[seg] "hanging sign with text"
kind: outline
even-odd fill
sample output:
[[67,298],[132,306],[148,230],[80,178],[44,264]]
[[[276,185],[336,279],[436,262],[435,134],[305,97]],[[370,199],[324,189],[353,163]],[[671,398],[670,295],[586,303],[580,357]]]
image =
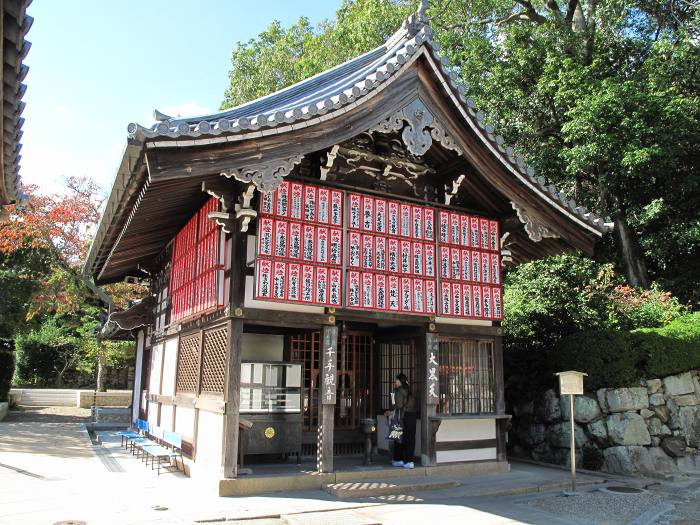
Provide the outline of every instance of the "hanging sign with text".
[[262,194],[258,227],[255,299],[389,312],[497,320],[502,319],[502,299],[499,226],[497,221],[456,212],[367,195],[284,180],[277,191]]

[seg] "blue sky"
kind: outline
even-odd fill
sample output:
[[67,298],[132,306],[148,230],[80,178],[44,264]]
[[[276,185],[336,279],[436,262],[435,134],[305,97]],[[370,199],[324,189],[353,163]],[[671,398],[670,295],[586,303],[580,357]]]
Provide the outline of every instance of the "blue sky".
[[333,16],[341,0],[210,0],[197,2],[180,0],[117,1],[35,0],[28,11],[35,21],[27,37],[33,45],[25,62],[30,68],[27,85],[21,173],[24,183],[39,184],[44,192],[61,191],[63,177],[70,175],[89,175],[108,191],[111,186],[126,139],[126,125],[133,121],[150,125],[154,107],[167,114],[184,116],[217,111],[228,82],[231,52],[237,41],[246,41],[264,30],[274,18],[288,25],[305,15],[314,23]]

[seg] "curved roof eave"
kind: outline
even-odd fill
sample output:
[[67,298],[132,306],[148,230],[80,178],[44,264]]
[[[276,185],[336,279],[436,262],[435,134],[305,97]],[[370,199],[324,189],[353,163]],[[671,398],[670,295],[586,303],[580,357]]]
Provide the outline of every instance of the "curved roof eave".
[[432,40],[432,30],[428,25],[409,18],[402,28],[383,45],[363,55],[275,93],[226,111],[203,117],[172,120],[164,120],[148,128],[133,123],[129,125],[130,136],[143,140],[151,139],[154,147],[185,147],[249,139],[252,135],[281,133],[315,124],[322,115],[324,120],[363,102],[375,91],[382,87],[419,54],[423,52],[448,94],[468,125],[486,146],[519,181],[551,206],[580,226],[598,236],[612,230],[612,223],[579,206],[541,176],[536,176],[533,168],[513,148],[504,146],[504,138],[496,133],[493,126],[485,123],[485,115],[476,109],[474,100],[468,97],[466,89],[458,84],[457,75],[448,69],[448,61],[439,56],[439,44]]

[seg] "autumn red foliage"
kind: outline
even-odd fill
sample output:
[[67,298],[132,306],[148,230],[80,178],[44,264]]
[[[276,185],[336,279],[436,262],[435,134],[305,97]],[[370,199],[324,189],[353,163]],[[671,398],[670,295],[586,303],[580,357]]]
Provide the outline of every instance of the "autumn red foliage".
[[39,192],[37,186],[29,185],[24,187],[23,192],[29,197],[19,205],[9,206],[9,219],[0,225],[0,253],[8,254],[25,248],[46,249],[50,251],[68,266],[79,266],[85,259],[89,245],[89,241],[100,218],[100,209],[103,200],[96,182],[86,177],[71,177],[66,180],[67,193],[47,195]]

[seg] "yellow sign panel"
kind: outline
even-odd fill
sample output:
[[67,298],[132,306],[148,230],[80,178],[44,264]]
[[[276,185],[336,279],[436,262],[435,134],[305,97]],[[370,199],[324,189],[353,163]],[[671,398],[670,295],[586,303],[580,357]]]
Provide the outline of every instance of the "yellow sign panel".
[[272,427],[268,427],[264,430],[264,434],[266,438],[271,439],[275,436],[275,429]]

